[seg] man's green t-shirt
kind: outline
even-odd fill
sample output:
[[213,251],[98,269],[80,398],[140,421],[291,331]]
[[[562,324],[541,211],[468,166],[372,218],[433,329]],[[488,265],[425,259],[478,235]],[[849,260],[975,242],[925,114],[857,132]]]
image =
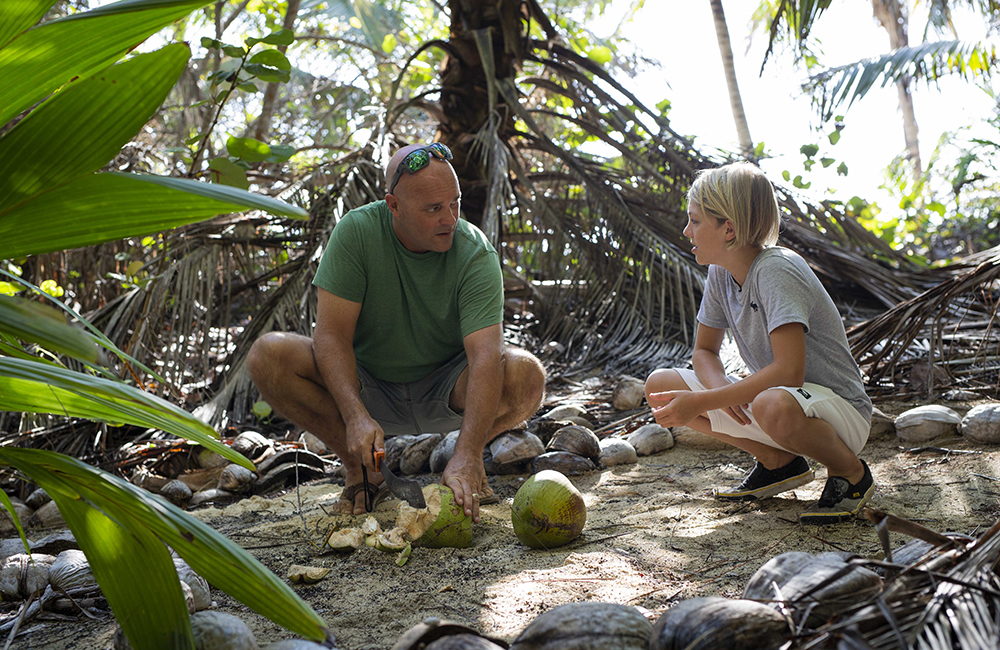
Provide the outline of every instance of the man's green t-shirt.
[[463,350],[463,338],[470,333],[503,322],[503,286],[498,254],[480,230],[463,219],[458,220],[452,246],[447,252],[412,253],[401,244],[392,228],[392,215],[383,199],[352,210],[335,227],[312,284],[343,298],[362,305],[354,337],[354,350],[357,362],[382,381],[411,382],[423,378]]

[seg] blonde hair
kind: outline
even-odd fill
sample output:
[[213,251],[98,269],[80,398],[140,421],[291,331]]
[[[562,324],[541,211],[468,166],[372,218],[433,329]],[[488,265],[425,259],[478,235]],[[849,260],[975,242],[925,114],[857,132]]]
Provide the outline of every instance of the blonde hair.
[[777,242],[780,224],[780,217],[777,202],[770,182],[759,168],[749,162],[737,162],[713,169],[703,170],[698,173],[687,195],[689,203],[697,203],[703,212],[721,221],[729,220],[734,224],[735,239],[727,244],[729,249],[741,246],[771,246]]

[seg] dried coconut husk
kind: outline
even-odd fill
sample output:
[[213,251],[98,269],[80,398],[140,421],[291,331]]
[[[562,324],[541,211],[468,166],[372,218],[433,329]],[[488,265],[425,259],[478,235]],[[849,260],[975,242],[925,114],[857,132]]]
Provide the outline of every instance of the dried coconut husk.
[[49,582],[53,588],[64,591],[85,588],[97,588],[97,582],[93,575],[88,561],[84,552],[76,549],[70,549],[59,554],[49,569]]
[[512,465],[530,460],[545,452],[545,448],[540,438],[528,431],[522,430],[511,430],[503,433],[495,438],[489,445],[493,461],[499,468],[506,465]]
[[49,574],[50,568],[56,558],[52,556],[35,553],[30,555],[21,553],[7,557],[0,569],[0,594],[4,600],[19,600],[40,592],[49,584]]
[[648,646],[649,650],[759,650],[769,648],[778,648],[791,635],[785,618],[772,608],[752,600],[734,600],[718,597],[701,597],[686,600],[672,607],[662,614],[653,626]]
[[637,609],[619,604],[596,602],[580,602],[561,605],[540,615],[520,633],[511,645],[510,650],[647,650],[652,629],[651,625]]

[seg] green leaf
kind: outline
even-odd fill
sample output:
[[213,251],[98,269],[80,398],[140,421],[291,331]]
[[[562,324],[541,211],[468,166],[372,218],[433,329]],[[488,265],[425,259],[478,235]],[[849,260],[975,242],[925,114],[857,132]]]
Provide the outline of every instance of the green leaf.
[[166,177],[113,173],[100,173],[83,177],[52,191],[41,195],[5,213],[0,211],[0,259],[78,247],[134,236],[144,235],[198,221],[215,215],[252,209],[263,210],[279,216],[307,219],[309,215],[301,209],[267,197],[219,185]]
[[803,182],[802,175],[797,175],[792,182],[794,187],[802,189],[807,189],[811,186],[811,182]]
[[249,63],[243,68],[247,73],[265,82],[271,83],[274,82],[288,82],[290,78],[290,73],[286,71],[281,71],[261,64]]
[[257,400],[252,407],[252,413],[258,418],[262,419],[268,417],[272,414],[273,410],[269,403],[263,400]]
[[837,171],[838,175],[844,176],[848,175],[848,169],[847,164],[843,162],[837,167]]
[[61,312],[37,302],[0,295],[0,332],[9,334],[23,341],[40,344],[45,349],[69,355],[74,358],[96,364],[100,359],[100,350],[92,338],[81,330],[67,324]]
[[831,145],[836,145],[839,141],[841,134],[839,130],[835,130],[828,135],[828,138]]
[[[238,83],[237,88],[245,92],[250,93],[254,93],[259,92],[259,88],[251,81],[247,81]],[[196,104],[191,107],[196,105]]]
[[811,145],[807,144],[800,147],[800,152],[808,158],[815,156],[818,152],[820,148],[816,145]]
[[831,158],[824,157],[819,160],[824,168],[827,168],[836,161],[835,159]]
[[249,73],[260,78],[265,81],[288,81],[291,65],[286,56],[276,49],[265,49],[254,55],[244,69]]
[[[174,549],[193,569],[210,583],[279,625],[301,636],[318,641],[332,640],[332,634],[322,619],[281,580],[241,548],[207,525],[167,502],[119,478],[63,455],[40,450],[3,447],[0,451],[0,461],[14,465],[36,480],[45,480],[63,493],[77,491],[82,499],[130,532],[146,528]],[[154,609],[136,615],[153,617],[159,613]],[[134,576],[144,574],[140,568],[127,579],[138,584]],[[55,480],[37,476],[47,474]]]
[[251,47],[259,43],[264,43],[273,45],[286,46],[291,45],[294,41],[294,31],[287,29],[282,29],[273,32],[262,38],[258,38],[252,37],[247,39],[248,46]]
[[270,147],[271,154],[267,159],[268,162],[277,163],[286,161],[296,152],[296,148],[294,146],[286,145],[272,145]]
[[790,181],[791,177],[790,173],[788,170],[784,170],[781,175],[783,179],[787,182],[788,181]]
[[253,470],[253,466],[245,457],[218,441],[216,432],[184,410],[155,396],[120,382],[81,373],[42,362],[0,357],[0,410],[29,412],[121,422],[157,429],[199,443],[233,462]]
[[16,513],[16,511],[9,497],[4,490],[0,490],[0,501],[8,513],[15,526],[26,552],[30,554],[30,550],[29,543],[24,532],[23,527]]
[[3,8],[0,12],[0,48],[21,32],[37,23],[58,0],[5,0]]
[[217,49],[222,48],[224,44],[220,40],[214,39],[207,37],[202,37],[200,42],[202,46],[207,49]]
[[381,45],[382,49],[385,53],[390,54],[394,50],[398,43],[396,36],[393,34],[386,34],[383,40]]
[[174,44],[111,67],[90,78],[70,85],[33,111],[0,140],[0,212],[37,194],[99,169],[112,159],[154,114],[185,68],[190,52],[185,44]]
[[257,162],[266,160],[272,153],[269,145],[261,141],[251,138],[239,138],[232,136],[227,140],[226,146],[228,153],[232,156],[250,162]]
[[247,54],[247,50],[243,47],[239,46],[223,45],[222,49],[226,55],[235,58],[243,58]]
[[[0,48],[0,70],[4,70],[4,79],[0,86],[0,126],[61,86],[77,78],[87,77],[105,68],[154,33],[202,6],[209,4],[210,0],[126,0],[43,24],[22,34]],[[11,2],[2,2],[0,6],[0,24],[6,23]]]
[[247,189],[249,186],[245,170],[225,157],[218,157],[211,160],[209,164],[209,168],[212,172],[211,177],[212,182],[243,189]]
[[591,49],[587,54],[588,59],[602,66],[607,65],[612,60],[613,56],[611,49],[605,46],[598,46]]

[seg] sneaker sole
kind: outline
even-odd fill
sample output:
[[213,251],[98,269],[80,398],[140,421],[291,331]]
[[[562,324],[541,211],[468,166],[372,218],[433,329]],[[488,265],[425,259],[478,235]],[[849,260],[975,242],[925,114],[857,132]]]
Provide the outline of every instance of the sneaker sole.
[[722,491],[718,488],[713,488],[713,495],[717,500],[726,501],[747,501],[764,499],[809,483],[815,479],[815,471],[811,469],[806,472],[756,490],[740,491]]
[[844,522],[856,517],[857,515],[869,500],[874,491],[875,486],[874,483],[861,498],[856,508],[851,511],[811,512],[800,513],[799,520],[801,524],[810,525],[826,525]]

